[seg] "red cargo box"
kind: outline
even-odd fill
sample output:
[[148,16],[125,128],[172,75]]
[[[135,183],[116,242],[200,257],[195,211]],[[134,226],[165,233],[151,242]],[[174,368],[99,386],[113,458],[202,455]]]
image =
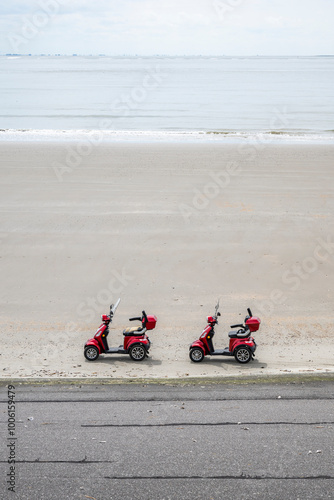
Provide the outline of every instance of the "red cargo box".
[[147,319],[146,328],[147,330],[151,330],[155,328],[157,320],[157,317],[154,315],[147,315]]

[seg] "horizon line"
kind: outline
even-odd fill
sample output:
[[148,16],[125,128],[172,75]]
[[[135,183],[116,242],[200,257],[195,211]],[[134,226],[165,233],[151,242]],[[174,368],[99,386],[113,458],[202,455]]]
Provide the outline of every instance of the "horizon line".
[[144,54],[119,54],[89,53],[44,53],[0,53],[0,57],[77,57],[95,57],[128,58],[126,57],[135,58],[171,57],[176,58],[190,57],[197,58],[201,57],[204,58],[268,58],[279,58],[294,57],[298,58],[319,57],[334,57],[334,54],[309,54],[305,55],[295,54],[286,55],[288,54],[275,55],[271,54],[263,55],[265,54],[244,55],[240,54],[238,55],[222,54],[218,55],[214,54],[150,54],[152,55]]

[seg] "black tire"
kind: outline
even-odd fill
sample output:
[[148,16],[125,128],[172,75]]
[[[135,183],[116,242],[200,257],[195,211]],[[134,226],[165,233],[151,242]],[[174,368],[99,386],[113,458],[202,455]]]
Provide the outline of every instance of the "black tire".
[[235,359],[240,363],[245,364],[249,362],[252,358],[252,354],[249,348],[245,346],[240,346],[235,349],[234,354]]
[[99,351],[97,347],[89,345],[90,346],[85,347],[84,351],[84,355],[87,360],[90,361],[94,361],[98,359],[99,355]]
[[143,345],[139,344],[135,344],[131,346],[129,350],[129,354],[132,360],[137,361],[143,361],[145,358],[147,353],[145,348]]
[[199,362],[203,361],[204,357],[204,353],[202,349],[199,347],[194,347],[190,349],[189,356],[192,362]]

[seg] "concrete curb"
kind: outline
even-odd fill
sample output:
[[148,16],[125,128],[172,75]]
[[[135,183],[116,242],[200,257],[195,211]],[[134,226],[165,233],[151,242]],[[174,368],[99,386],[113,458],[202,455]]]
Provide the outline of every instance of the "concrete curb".
[[4,378],[0,379],[0,387],[10,384],[15,385],[94,385],[146,385],[150,384],[161,385],[191,385],[238,384],[261,384],[274,383],[278,384],[283,383],[309,383],[323,381],[334,381],[334,372],[328,373],[294,373],[270,375],[227,376],[221,377],[202,377],[172,378],[168,379],[164,378],[108,378],[110,377],[98,378],[87,377],[81,378]]

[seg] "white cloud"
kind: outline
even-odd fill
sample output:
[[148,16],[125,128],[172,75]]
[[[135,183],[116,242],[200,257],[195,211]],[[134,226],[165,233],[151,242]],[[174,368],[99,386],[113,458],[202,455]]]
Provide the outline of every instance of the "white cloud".
[[334,53],[334,38],[332,24],[334,9],[334,0],[328,0],[278,0],[98,0],[94,2],[90,0],[37,0],[29,2],[22,0],[11,0],[0,7],[1,52],[9,52],[8,34],[21,34],[24,23],[32,20],[45,4],[58,5],[57,14],[51,17],[44,29],[39,31],[38,35],[28,40],[25,52],[102,53],[120,54],[124,53],[219,54],[243,55],[262,54],[301,54]]

